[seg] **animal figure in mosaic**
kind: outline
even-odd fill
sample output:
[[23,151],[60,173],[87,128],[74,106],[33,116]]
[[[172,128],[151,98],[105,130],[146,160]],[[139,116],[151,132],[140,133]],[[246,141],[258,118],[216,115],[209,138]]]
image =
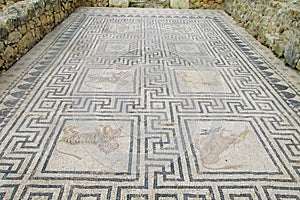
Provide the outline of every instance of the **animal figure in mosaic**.
[[204,139],[196,138],[196,147],[199,151],[202,164],[206,165],[209,164],[214,164],[218,162],[219,160],[220,155],[225,151],[232,145],[237,144],[244,140],[245,138],[249,133],[250,132],[248,128],[246,126],[243,131],[238,134],[233,134],[225,135],[224,133],[225,129],[221,127],[217,127],[206,131],[209,135]]
[[76,127],[72,126],[68,126],[64,127],[62,141],[66,142],[65,143],[74,145],[79,144],[93,144],[97,145],[99,149],[103,152],[107,154],[119,148],[119,143],[117,142],[117,138],[120,137],[121,133],[121,128],[115,129],[108,125],[104,125],[106,126],[98,126],[95,128],[95,132],[87,133],[80,133]]

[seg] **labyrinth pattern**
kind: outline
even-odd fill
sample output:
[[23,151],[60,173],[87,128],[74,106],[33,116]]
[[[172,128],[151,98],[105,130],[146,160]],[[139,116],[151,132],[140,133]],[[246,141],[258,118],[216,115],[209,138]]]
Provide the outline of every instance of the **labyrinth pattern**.
[[31,60],[22,59],[17,65],[23,66],[9,84],[1,83],[0,119],[1,125],[0,144],[0,199],[187,199],[300,199],[300,193],[300,108],[299,82],[288,81],[277,69],[275,58],[269,59],[261,53],[260,46],[242,29],[237,27],[224,11],[96,8],[80,8],[55,31],[36,47],[40,54],[34,57],[32,50],[27,56],[33,56]]

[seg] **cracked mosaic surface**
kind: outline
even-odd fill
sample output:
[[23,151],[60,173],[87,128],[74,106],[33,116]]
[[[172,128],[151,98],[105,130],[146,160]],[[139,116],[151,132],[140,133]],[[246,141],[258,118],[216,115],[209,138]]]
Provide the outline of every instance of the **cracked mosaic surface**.
[[237,27],[223,11],[96,8],[80,8],[15,65],[11,70],[1,75],[0,133],[0,199],[83,199],[87,198],[102,199],[261,199],[300,199],[299,178],[300,174],[299,151],[300,127],[299,74],[285,67],[241,28]]

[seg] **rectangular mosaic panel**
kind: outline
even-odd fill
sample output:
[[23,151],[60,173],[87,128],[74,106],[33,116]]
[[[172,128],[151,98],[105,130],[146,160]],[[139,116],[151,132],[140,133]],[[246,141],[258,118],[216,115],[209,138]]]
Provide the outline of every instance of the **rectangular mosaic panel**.
[[80,8],[50,34],[9,71],[1,75],[0,127],[0,199],[210,199],[300,199],[299,177],[300,114],[299,75],[293,71],[294,78],[282,73],[282,64],[242,29],[237,27],[231,19],[222,11],[97,8]]

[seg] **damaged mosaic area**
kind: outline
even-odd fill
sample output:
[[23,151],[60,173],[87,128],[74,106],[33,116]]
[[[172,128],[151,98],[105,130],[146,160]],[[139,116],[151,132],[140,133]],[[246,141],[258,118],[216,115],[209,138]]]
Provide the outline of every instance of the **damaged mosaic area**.
[[[299,175],[300,170],[299,155],[300,106],[299,83],[288,80],[278,69],[279,63],[272,56],[242,29],[238,28],[223,11],[97,8],[80,8],[15,65],[10,71],[2,75],[1,90],[0,179],[0,199],[151,199],[300,199]],[[11,72],[11,81],[5,79]]]

